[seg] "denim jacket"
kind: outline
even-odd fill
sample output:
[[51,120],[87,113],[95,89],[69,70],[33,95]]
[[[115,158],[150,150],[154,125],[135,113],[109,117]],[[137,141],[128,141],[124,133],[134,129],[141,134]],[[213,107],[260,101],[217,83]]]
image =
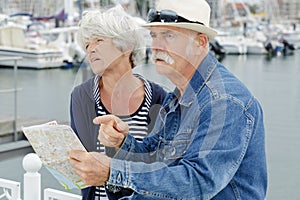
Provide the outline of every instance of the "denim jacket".
[[267,182],[267,173],[265,147],[265,137],[262,108],[259,103],[244,85],[209,53],[197,69],[181,98],[177,89],[172,93],[168,94],[161,109],[153,130],[142,142],[138,142],[129,134],[124,141],[121,148],[111,161],[111,168],[108,183],[135,190],[132,195],[120,199],[169,199],[204,200],[208,199],[219,200],[232,200],[245,199],[262,200],[266,198]]

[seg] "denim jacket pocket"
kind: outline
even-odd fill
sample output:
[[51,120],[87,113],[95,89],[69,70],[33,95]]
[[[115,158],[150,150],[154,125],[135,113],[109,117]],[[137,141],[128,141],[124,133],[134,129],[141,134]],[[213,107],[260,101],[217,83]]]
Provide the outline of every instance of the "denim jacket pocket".
[[186,126],[183,130],[183,128],[176,133],[173,140],[171,141],[184,140],[190,140],[192,132],[193,132],[193,129],[190,127],[187,128]]
[[165,154],[164,159],[167,160],[174,160],[183,157],[183,155],[186,151],[187,148],[190,141],[191,140],[176,140],[172,141],[167,145],[164,148]]

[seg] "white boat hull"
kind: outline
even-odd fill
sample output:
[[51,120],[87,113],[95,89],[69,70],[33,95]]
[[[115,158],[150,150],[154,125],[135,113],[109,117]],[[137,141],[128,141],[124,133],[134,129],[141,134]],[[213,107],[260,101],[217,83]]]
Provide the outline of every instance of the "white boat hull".
[[216,39],[219,43],[224,49],[226,54],[234,54],[239,55],[246,54],[247,52],[247,48],[244,43],[244,37],[238,36],[217,36]]
[[255,43],[253,44],[248,44],[247,47],[247,54],[267,54],[267,51],[263,45],[264,44],[257,44],[259,43],[255,44]]
[[[24,27],[17,24],[8,25],[0,26],[0,58],[15,57],[22,57],[22,59],[17,62],[17,67],[28,68],[33,68],[38,69],[51,68],[63,66],[63,55],[64,51],[56,47],[58,46],[49,45],[43,38],[37,37],[29,37],[25,33]],[[0,66],[14,66],[14,61],[10,60],[10,61],[4,59],[0,62]]]
[[[60,51],[53,49],[34,50],[19,48],[0,46],[0,58],[3,57],[7,58],[8,57],[12,56],[13,57],[22,57],[22,59],[17,62],[17,67],[28,68],[42,69],[47,68],[55,68],[60,67],[64,65],[63,58],[63,53]],[[11,61],[5,60],[7,61],[0,61],[0,66],[7,66],[9,67],[14,66],[14,61],[10,60]]]

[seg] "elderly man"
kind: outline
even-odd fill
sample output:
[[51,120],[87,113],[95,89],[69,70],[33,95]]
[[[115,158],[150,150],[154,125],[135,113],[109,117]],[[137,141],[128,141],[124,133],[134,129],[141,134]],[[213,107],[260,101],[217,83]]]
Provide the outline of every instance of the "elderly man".
[[[262,200],[266,198],[267,182],[267,175],[265,145],[265,138],[262,108],[257,100],[242,83],[209,53],[209,41],[216,36],[216,32],[209,27],[210,8],[205,0],[160,0],[156,8],[149,11],[148,22],[145,26],[150,29],[150,33],[153,40],[152,48],[153,56],[157,71],[164,75],[176,85],[176,89],[166,97],[152,132],[141,142],[136,141],[128,130],[128,125],[115,116],[109,115],[95,118],[94,123],[100,125],[98,138],[107,148],[107,155],[115,153],[113,158],[104,155],[74,151],[70,152],[70,160],[76,171],[85,183],[92,185],[105,184],[110,192],[111,199],[209,199],[219,200],[248,199]],[[123,197],[114,197],[114,191],[121,191],[123,187],[133,192]]]

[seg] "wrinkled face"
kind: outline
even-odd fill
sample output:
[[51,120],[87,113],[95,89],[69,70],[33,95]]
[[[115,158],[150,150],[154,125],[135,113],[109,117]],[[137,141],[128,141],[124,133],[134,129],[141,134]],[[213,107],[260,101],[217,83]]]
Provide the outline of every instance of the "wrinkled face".
[[112,38],[106,37],[100,37],[96,39],[89,39],[87,46],[86,44],[86,49],[91,67],[94,73],[99,75],[103,75],[104,72],[108,70],[112,70],[112,66],[118,63],[119,62],[121,57],[122,57],[122,53],[112,42]]
[[158,73],[168,76],[172,75],[174,73],[178,73],[183,74],[185,69],[187,65],[191,65],[195,59],[196,53],[196,47],[195,38],[197,34],[195,32],[189,31],[183,29],[172,27],[164,28],[156,26],[158,27],[151,27],[151,31],[150,34],[152,38],[152,58],[156,65],[156,70],[157,68]]

